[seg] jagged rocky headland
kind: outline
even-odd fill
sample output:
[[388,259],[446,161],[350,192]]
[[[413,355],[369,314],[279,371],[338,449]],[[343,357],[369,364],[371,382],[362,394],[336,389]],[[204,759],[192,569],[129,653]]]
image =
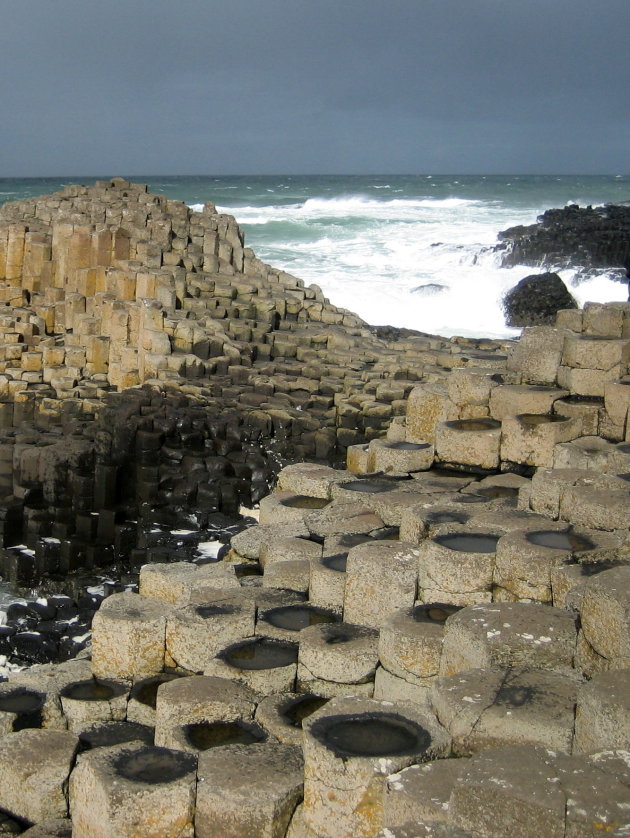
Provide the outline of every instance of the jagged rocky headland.
[[630,203],[582,207],[574,203],[560,209],[549,209],[540,216],[536,224],[512,227],[499,233],[497,251],[503,253],[503,264],[508,265],[545,265],[557,268],[578,266],[584,269],[619,268],[630,263]]
[[[264,265],[246,248],[236,221],[207,205],[200,213],[119,179],[3,207],[0,211],[0,275],[3,279],[1,399],[2,575],[20,586],[46,585],[57,595],[22,605],[2,631],[2,649],[19,661],[56,660],[11,673],[0,692],[0,835],[89,838],[374,838],[498,838],[626,836],[630,827],[630,427],[630,303],[561,310],[554,325],[527,328],[516,343],[443,338],[371,328],[295,278]],[[84,645],[97,597],[72,601],[86,575],[110,566],[126,574],[94,614],[90,644]],[[233,526],[231,543],[214,561],[204,560],[200,542]],[[228,517],[259,501],[259,523]]]

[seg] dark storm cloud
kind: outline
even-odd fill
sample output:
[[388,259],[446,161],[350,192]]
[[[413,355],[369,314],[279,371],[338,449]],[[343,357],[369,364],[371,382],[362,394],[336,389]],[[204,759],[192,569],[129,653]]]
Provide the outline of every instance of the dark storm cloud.
[[630,0],[265,0],[106,0],[0,0],[0,49],[4,70],[0,80],[0,175],[124,173],[355,172],[627,172],[630,129],[630,90],[627,38],[630,27]]

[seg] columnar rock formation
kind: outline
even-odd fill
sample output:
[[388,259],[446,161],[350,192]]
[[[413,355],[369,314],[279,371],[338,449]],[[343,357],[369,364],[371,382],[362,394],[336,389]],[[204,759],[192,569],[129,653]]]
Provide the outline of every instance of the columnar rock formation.
[[[202,213],[118,179],[90,187],[72,186],[55,195],[4,205],[0,210],[0,275],[4,307],[0,319],[0,465],[0,486],[5,496],[5,546],[15,542],[16,533],[37,556],[6,554],[0,572],[13,580],[32,583],[41,575],[128,558],[134,544],[124,520],[167,520],[175,526],[193,515],[201,522],[216,510],[231,513],[263,496],[282,463],[304,458],[343,462],[346,447],[382,435],[393,417],[404,413],[406,395],[419,379],[432,376],[442,357],[449,366],[452,351],[465,363],[474,361],[475,344],[414,335],[382,341],[358,317],[329,303],[318,288],[261,263],[245,245],[236,221],[207,204]],[[38,539],[59,538],[60,547],[38,544]],[[92,530],[101,533],[95,555]]]
[[[199,564],[168,553],[140,568],[139,588],[107,596],[94,619],[91,647],[74,660],[15,673],[0,689],[0,804],[10,828],[29,836],[84,835],[123,838],[210,836],[294,838],[500,838],[625,836],[630,826],[630,538],[628,512],[630,504],[630,303],[561,311],[555,326],[530,328],[510,348],[417,338],[380,344],[364,326],[339,323],[331,334],[357,340],[348,350],[366,353],[332,400],[337,441],[360,414],[361,395],[383,406],[381,429],[360,427],[361,442],[347,435],[346,468],[332,468],[323,449],[315,462],[293,462],[280,470],[275,490],[260,500],[260,522],[232,537],[229,552],[218,562]],[[144,469],[170,444],[158,406],[163,381],[138,390],[131,417],[152,417],[153,427],[133,426]],[[93,443],[79,436],[88,453],[111,437],[97,419]],[[192,417],[213,409],[211,400],[195,391]],[[281,332],[299,348],[300,320],[290,320]],[[81,524],[85,542],[98,544],[86,513]],[[102,467],[115,449],[98,449]],[[22,482],[30,459],[20,456]],[[106,504],[97,517],[99,528],[107,518]],[[366,361],[380,347],[384,357]]]

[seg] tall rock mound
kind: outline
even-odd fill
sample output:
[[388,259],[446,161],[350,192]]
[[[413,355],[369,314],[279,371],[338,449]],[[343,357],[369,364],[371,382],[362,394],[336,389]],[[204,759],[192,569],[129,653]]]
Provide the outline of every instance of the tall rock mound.
[[526,226],[520,225],[502,231],[498,236],[500,243],[496,249],[503,253],[502,264],[508,266],[519,264],[554,267],[617,268],[630,262],[630,204],[607,204],[602,206],[584,208],[577,205],[570,205],[561,209],[549,209],[539,217],[536,224]]
[[546,325],[553,325],[558,311],[564,309],[574,309],[578,307],[576,302],[557,273],[548,272],[537,275],[530,275],[524,278],[505,294],[502,303],[507,325],[514,327],[520,327]]
[[[70,186],[54,194],[0,207],[0,499],[2,547],[20,543],[35,544],[36,556],[0,556],[0,576],[31,583],[42,574],[104,564],[127,557],[136,544],[132,521],[164,521],[171,526],[188,526],[192,516],[200,526],[218,512],[231,514],[261,498],[284,463],[305,459],[329,463],[344,461],[346,448],[382,436],[389,423],[404,410],[404,399],[426,371],[479,344],[408,333],[376,333],[355,314],[330,304],[320,289],[257,260],[233,217],[220,213],[208,202],[200,213],[162,195],[148,194],[146,186],[115,179],[90,186]],[[59,539],[53,552],[42,539]]]

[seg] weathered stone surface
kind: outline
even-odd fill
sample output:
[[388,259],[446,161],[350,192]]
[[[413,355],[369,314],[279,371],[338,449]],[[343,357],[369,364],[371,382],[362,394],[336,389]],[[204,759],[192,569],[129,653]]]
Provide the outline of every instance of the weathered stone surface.
[[166,620],[172,606],[152,598],[126,592],[108,597],[93,620],[92,672],[97,677],[118,677],[127,678],[152,675],[160,672],[164,665]]
[[192,835],[196,779],[196,755],[138,744],[125,744],[111,748],[96,749],[81,755],[70,779],[70,808],[73,826],[73,835],[100,838],[177,838]]
[[547,745],[567,753],[571,752],[576,701],[579,680],[573,676],[542,670],[485,668],[466,670],[455,675],[437,680],[431,693],[431,703],[440,720],[453,736],[453,752],[463,755],[509,743]]
[[563,609],[551,608],[539,604],[514,602],[497,602],[487,605],[474,605],[460,610],[448,618],[446,622],[440,672],[444,675],[450,675],[471,668],[495,666],[515,666],[566,671],[571,669],[575,652],[577,633],[575,617]]
[[[448,736],[432,717],[417,711],[409,704],[394,705],[390,703],[358,698],[339,698],[331,701],[305,721],[304,752],[305,765],[304,786],[304,820],[317,835],[337,838],[375,835],[383,824],[383,808],[382,795],[387,775],[400,770],[413,762],[427,761],[447,753],[450,745]],[[374,731],[367,736],[365,730]]]
[[195,822],[195,835],[201,838],[211,838],[218,834],[227,838],[238,838],[245,835],[255,838],[283,838],[292,814],[302,795],[303,781],[303,762],[300,749],[296,746],[273,743],[262,743],[246,747],[230,746],[205,752],[199,758]]
[[630,750],[630,670],[624,669],[600,674],[593,677],[592,680],[582,685],[578,694],[575,725],[574,753],[592,753],[608,750]]
[[5,735],[0,741],[0,783],[3,809],[16,817],[32,823],[54,818],[65,818],[68,812],[67,784],[79,743],[78,737],[72,733],[54,730],[27,729]]

